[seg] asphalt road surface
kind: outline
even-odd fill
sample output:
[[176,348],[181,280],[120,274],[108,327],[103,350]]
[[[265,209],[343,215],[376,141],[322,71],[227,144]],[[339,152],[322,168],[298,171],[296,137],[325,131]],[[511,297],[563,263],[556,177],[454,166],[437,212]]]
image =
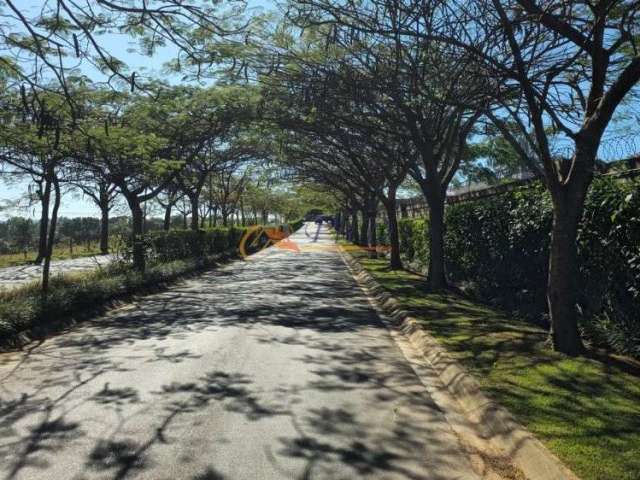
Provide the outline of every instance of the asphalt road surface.
[[239,261],[150,296],[19,353],[0,355],[0,479],[178,479],[199,480],[244,479],[475,479],[470,464],[444,414],[348,272],[326,232],[311,225],[294,235],[286,248],[271,248],[249,261]]

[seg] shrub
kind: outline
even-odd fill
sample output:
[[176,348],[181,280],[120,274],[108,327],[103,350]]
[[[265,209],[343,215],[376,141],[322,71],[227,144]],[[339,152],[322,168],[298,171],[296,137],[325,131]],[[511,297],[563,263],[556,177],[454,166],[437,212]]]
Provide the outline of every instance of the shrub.
[[385,245],[389,244],[389,240],[387,224],[383,221],[378,221],[376,224],[376,233],[377,243],[380,245]]
[[417,219],[403,219],[399,221],[398,226],[400,241],[400,250],[405,254],[405,258],[413,267],[425,267],[428,263],[428,248],[429,248],[427,236],[428,220],[423,218]]
[[[449,280],[465,285],[482,299],[520,313],[538,323],[546,324],[546,289],[552,213],[551,199],[541,184],[495,196],[447,206],[445,239]],[[581,327],[589,339],[596,344],[610,347],[619,352],[640,356],[640,209],[640,181],[619,181],[609,177],[601,177],[595,180],[588,196],[579,236],[580,280],[579,305],[581,313]],[[400,225],[401,251],[406,260],[425,269],[428,263],[427,222],[423,219],[402,219]]]
[[164,283],[169,282],[200,267],[194,260],[178,260],[170,262],[154,265],[143,274],[132,270],[129,265],[117,263],[93,272],[71,276],[56,276],[52,277],[48,296],[43,297],[38,283],[31,284],[0,294],[0,346],[14,346],[19,342],[18,335],[23,332],[31,336],[38,336],[57,329],[72,321],[72,317],[93,312],[111,301],[141,290],[158,287]]
[[296,231],[302,227],[304,223],[304,219],[299,219],[289,223],[290,230],[291,232],[295,232]]
[[[217,228],[205,229],[196,231],[187,229],[175,229],[167,231],[156,231],[146,234],[144,238],[146,257],[152,263],[170,262],[176,260],[192,258],[199,258],[220,255],[235,255],[241,238],[246,229],[233,227],[215,227]],[[130,239],[127,239],[127,247],[124,253],[127,259],[130,255]]]

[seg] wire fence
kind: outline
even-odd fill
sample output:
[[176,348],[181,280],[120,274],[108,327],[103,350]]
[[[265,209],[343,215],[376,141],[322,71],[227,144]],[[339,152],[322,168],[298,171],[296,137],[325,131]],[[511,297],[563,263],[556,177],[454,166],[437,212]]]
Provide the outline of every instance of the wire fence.
[[[446,204],[454,204],[499,195],[516,189],[530,187],[541,179],[532,174],[527,172],[505,179],[501,183],[494,185],[490,185],[483,182],[472,183],[464,187],[453,189],[447,192]],[[640,176],[640,155],[636,155],[612,162],[598,162],[596,175],[609,176],[622,179]],[[398,213],[400,217],[418,217],[427,215],[428,208],[424,197],[420,196],[398,200]]]

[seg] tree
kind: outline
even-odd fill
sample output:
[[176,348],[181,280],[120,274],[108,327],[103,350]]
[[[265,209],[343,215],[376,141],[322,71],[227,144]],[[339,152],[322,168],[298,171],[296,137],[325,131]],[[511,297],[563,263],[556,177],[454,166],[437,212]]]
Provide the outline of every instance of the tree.
[[8,241],[12,246],[20,251],[26,252],[32,245],[35,226],[30,219],[19,217],[13,217],[8,219],[6,223],[7,230],[6,235]]
[[[43,262],[42,277],[42,290],[45,295],[48,290],[51,257],[56,236],[57,217],[61,199],[61,178],[64,174],[65,165],[74,154],[77,141],[75,126],[75,119],[68,105],[57,95],[45,93],[27,96],[23,91],[20,100],[14,103],[14,109],[0,127],[0,136],[3,140],[4,146],[2,154],[2,161],[13,169],[30,177],[37,187],[36,192],[41,205],[40,233],[37,263]],[[75,91],[80,98],[83,94],[82,89]],[[53,194],[53,206],[49,205]]]
[[[605,131],[622,103],[640,79],[640,38],[637,34],[637,19],[640,12],[640,3],[607,1],[593,4],[582,1],[491,0],[470,2],[467,6],[447,1],[441,14],[449,19],[436,35],[441,40],[470,52],[495,86],[492,97],[495,107],[486,113],[532,171],[541,176],[551,195],[554,213],[547,294],[554,348],[570,355],[578,354],[582,349],[577,320],[577,234],[583,211],[585,198],[593,177],[597,154]],[[519,135],[536,155],[532,158],[508,127],[517,126]]]
[[158,196],[156,200],[160,206],[164,209],[163,230],[167,231],[170,230],[172,217],[171,216],[173,207],[175,206],[177,202],[183,198],[183,194],[180,192],[180,188],[177,182],[170,182]]
[[[129,206],[132,216],[132,254],[134,267],[142,272],[145,268],[144,231],[144,222],[143,203],[155,198],[169,183],[183,163],[169,157],[168,143],[166,139],[149,130],[153,123],[144,113],[150,112],[146,104],[154,99],[136,99],[132,101],[125,97],[120,96],[115,99],[117,107],[118,117],[111,116],[115,105],[104,105],[81,127],[86,138],[86,154],[83,161],[89,166],[100,169],[107,181],[115,185]],[[99,125],[103,118],[105,123]]]
[[[77,2],[70,0],[54,0],[43,2],[37,10],[29,3],[5,0],[2,10],[4,17],[10,19],[0,25],[0,44],[3,60],[0,64],[0,73],[29,86],[34,91],[48,91],[64,96],[71,108],[75,109],[75,97],[71,85],[78,76],[78,67],[90,65],[103,74],[109,83],[124,83],[134,89],[148,87],[143,77],[129,70],[127,65],[106,47],[103,35],[125,35],[138,40],[141,53],[151,55],[159,48],[172,44],[179,50],[173,64],[197,64],[200,71],[216,63],[220,50],[218,43],[222,39],[237,40],[247,25],[243,8],[236,4],[226,7],[224,3],[196,0],[188,2],[155,0],[101,0],[93,2]],[[56,88],[50,88],[50,82],[55,82]]]
[[191,203],[191,228],[197,231],[200,227],[199,211],[201,194],[207,181],[218,168],[223,168],[229,156],[229,142],[237,141],[241,129],[255,118],[255,105],[259,97],[253,88],[228,85],[215,87],[196,92],[184,107],[184,117],[188,124],[173,125],[173,132],[180,132],[170,140],[177,147],[176,158],[182,158],[186,155],[184,166],[177,175],[176,179],[178,184]]
[[101,213],[100,228],[100,250],[102,254],[109,254],[109,214],[115,203],[118,193],[116,185],[98,173],[97,176],[93,171],[94,180],[87,174],[91,169],[85,169],[81,175],[89,178],[74,181],[73,185],[77,188],[85,195],[99,208]]
[[[372,189],[384,206],[389,218],[392,266],[397,269],[400,265],[395,214],[395,193],[408,171],[421,187],[430,209],[430,230],[429,283],[435,290],[446,285],[444,266],[444,205],[447,189],[465,154],[467,140],[483,107],[484,80],[468,73],[469,58],[433,42],[427,44],[394,34],[399,17],[404,14],[398,4],[378,8],[373,4],[360,4],[317,1],[292,2],[292,20],[305,31],[304,43],[294,49],[289,45],[289,63],[283,63],[282,75],[300,83],[301,104],[312,104],[315,110],[305,112],[305,118],[326,115],[325,125],[342,124],[346,132],[357,132],[358,148],[352,149],[351,161],[369,145],[371,168],[360,167],[361,171],[375,171],[387,180]],[[407,17],[405,23],[412,22],[416,29],[424,28],[425,18]],[[297,91],[290,85],[286,93]]]

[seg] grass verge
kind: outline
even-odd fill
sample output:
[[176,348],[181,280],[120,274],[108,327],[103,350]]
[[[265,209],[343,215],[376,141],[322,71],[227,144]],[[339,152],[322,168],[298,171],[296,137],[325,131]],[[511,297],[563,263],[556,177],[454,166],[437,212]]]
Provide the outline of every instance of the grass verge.
[[[89,248],[84,244],[73,246],[73,252],[70,252],[68,246],[60,245],[55,246],[52,253],[52,260],[62,260],[97,255],[101,254],[98,244],[93,245]],[[4,254],[0,255],[0,268],[16,266],[20,266],[32,263],[37,256],[37,252],[33,251],[29,251],[25,253]]]
[[552,351],[547,344],[547,334],[544,330],[452,293],[428,293],[423,277],[404,271],[389,271],[386,260],[369,259],[364,253],[351,252],[370,274],[403,304],[406,310],[413,316],[478,379],[485,392],[511,411],[519,421],[535,435],[583,480],[636,480],[640,478],[640,365],[632,360],[614,357],[588,358],[570,358]]
[[59,331],[79,321],[96,315],[107,309],[115,301],[124,300],[132,295],[162,290],[170,284],[190,274],[213,267],[231,257],[221,254],[198,261],[194,259],[178,260],[149,266],[144,274],[135,271],[127,264],[115,263],[88,273],[52,277],[49,292],[46,298],[42,298],[39,282],[34,282],[15,289],[0,293],[0,350],[5,350],[19,348],[26,343]]

